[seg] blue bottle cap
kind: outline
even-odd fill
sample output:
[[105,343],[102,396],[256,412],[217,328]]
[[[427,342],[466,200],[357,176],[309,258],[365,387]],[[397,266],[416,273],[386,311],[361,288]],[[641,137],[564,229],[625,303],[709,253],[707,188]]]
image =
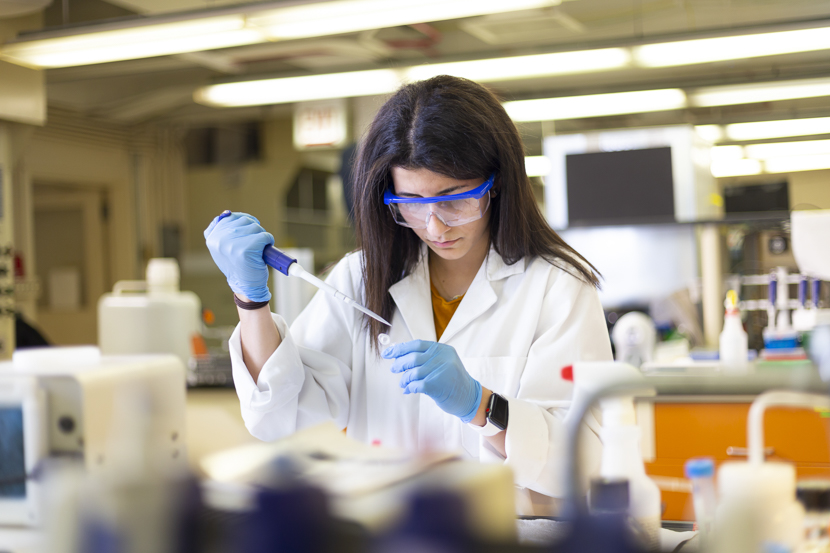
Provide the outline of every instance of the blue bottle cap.
[[710,477],[714,475],[714,459],[707,457],[701,457],[699,458],[693,458],[688,460],[685,464],[685,474],[687,478],[695,478]]

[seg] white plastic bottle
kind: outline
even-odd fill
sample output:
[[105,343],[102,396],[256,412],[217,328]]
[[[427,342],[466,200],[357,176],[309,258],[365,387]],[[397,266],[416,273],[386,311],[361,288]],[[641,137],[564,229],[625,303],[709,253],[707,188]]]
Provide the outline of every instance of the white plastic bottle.
[[746,370],[748,362],[748,342],[747,335],[743,328],[740,313],[737,307],[737,295],[734,290],[730,290],[724,303],[725,307],[725,316],[723,330],[720,335],[719,343],[720,355],[720,362],[725,370],[734,371]]

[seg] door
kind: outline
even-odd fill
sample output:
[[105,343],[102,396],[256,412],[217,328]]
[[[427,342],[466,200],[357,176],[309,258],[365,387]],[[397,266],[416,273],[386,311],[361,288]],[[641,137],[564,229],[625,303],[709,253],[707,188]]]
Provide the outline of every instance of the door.
[[36,271],[41,283],[41,293],[38,302],[38,325],[50,342],[56,345],[97,344],[97,302],[109,285],[106,239],[106,196],[102,189],[34,184],[34,226]]

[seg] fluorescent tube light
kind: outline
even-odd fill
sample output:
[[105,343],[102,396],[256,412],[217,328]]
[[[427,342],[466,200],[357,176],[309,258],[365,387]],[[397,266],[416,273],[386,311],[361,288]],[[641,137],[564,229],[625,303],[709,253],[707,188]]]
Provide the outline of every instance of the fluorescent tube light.
[[714,143],[721,141],[724,137],[723,128],[719,125],[699,125],[695,127],[695,131],[698,136],[707,142]]
[[780,157],[823,154],[830,154],[830,140],[816,140],[812,141],[799,141],[748,145],[742,148],[745,152],[745,157],[757,159],[766,159]]
[[560,4],[558,0],[467,0],[340,0],[285,7],[250,16],[249,23],[264,29],[271,38],[281,40],[323,36],[420,23],[547,7]]
[[515,121],[523,122],[530,121],[557,120],[659,111],[678,109],[686,107],[686,95],[681,89],[663,89],[642,91],[613,93],[545,99],[506,102],[504,106],[509,116]]
[[0,51],[0,58],[16,63],[38,68],[51,68],[75,66],[192,52],[258,43],[263,41],[263,36],[257,30],[245,28],[244,18],[240,15],[228,15],[191,20],[147,25],[121,29],[113,29],[76,35],[48,38],[32,41],[23,41],[4,45]]
[[83,65],[202,51],[281,40],[320,36],[425,22],[514,11],[558,5],[560,0],[428,0],[338,0],[326,2],[268,8],[268,4],[215,10],[216,14],[176,21],[161,17],[139,20],[130,26],[103,24],[77,28],[70,35],[40,38],[34,37],[3,45],[0,49],[0,59],[36,68],[51,68]]
[[765,168],[767,173],[784,173],[815,170],[830,169],[830,154],[822,155],[803,155],[784,157],[770,158],[765,161]]
[[513,78],[525,78],[583,72],[602,68],[609,69],[625,66],[629,58],[623,49],[602,49],[580,52],[544,54],[459,62],[443,63],[403,68],[340,73],[212,85],[201,88],[193,95],[197,102],[215,106],[227,107],[285,103],[310,100],[385,94],[393,92],[405,82],[416,81],[442,74],[449,74],[483,82],[490,82]]
[[702,107],[743,104],[826,96],[830,96],[830,79],[825,78],[782,82],[771,82],[746,85],[736,85],[700,88],[690,95],[690,102],[693,106]]
[[756,175],[762,173],[761,161],[753,159],[732,159],[734,160],[712,161],[710,168],[711,172],[714,177],[728,177],[733,176]]
[[830,117],[818,118],[800,119],[730,124],[724,127],[726,137],[731,140],[738,141],[758,140],[792,136],[824,134],[830,134]]
[[482,82],[492,82],[520,78],[527,78],[577,73],[622,68],[629,64],[630,58],[627,50],[620,48],[603,49],[499,58],[434,64],[411,67],[406,72],[407,79],[412,81],[424,79],[443,74],[448,74]]
[[295,77],[221,84],[204,87],[194,92],[194,100],[200,103],[220,107],[232,107],[271,104],[383,94],[392,92],[398,88],[401,82],[398,73],[393,70],[382,69],[356,72]]
[[551,162],[549,158],[545,156],[525,156],[525,165],[527,176],[532,177],[536,176],[541,177],[545,176],[551,171]]
[[825,28],[819,28],[773,32],[650,44],[634,47],[634,58],[638,65],[645,67],[663,67],[704,63],[728,60],[750,58],[821,50],[830,48],[830,32]]
[[744,149],[742,146],[732,145],[727,146],[718,146],[710,149],[710,158],[712,163],[716,163],[732,161],[742,159],[744,158]]

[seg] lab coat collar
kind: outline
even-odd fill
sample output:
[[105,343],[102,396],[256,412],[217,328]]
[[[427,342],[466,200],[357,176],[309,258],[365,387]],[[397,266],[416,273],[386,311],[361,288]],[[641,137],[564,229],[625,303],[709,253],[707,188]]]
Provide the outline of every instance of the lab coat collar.
[[[436,341],[436,336],[433,317],[428,262],[428,247],[422,243],[420,260],[413,271],[403,279],[391,287],[389,291],[414,339]],[[527,261],[523,259],[508,266],[492,246],[485,260],[444,332],[440,341],[445,343],[495,304],[497,296],[490,282],[524,272]]]
[[496,251],[492,244],[488,255],[484,262],[486,267],[488,281],[494,281],[509,277],[514,275],[523,273],[526,268],[526,259],[523,258],[511,265],[506,264],[501,256]]

